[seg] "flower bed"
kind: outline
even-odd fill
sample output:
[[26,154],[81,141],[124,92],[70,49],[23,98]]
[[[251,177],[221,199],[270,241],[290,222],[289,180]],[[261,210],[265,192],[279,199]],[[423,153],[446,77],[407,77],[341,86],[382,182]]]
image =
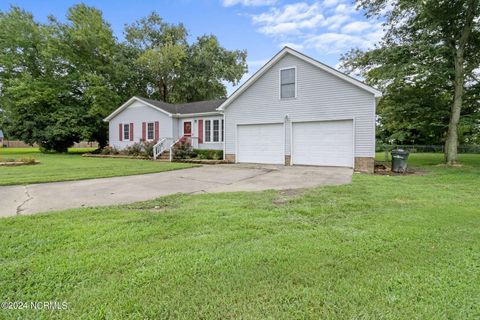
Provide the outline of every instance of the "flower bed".
[[40,163],[40,162],[33,158],[24,158],[22,159],[0,159],[0,166],[16,166],[31,165],[35,165]]
[[86,153],[81,155],[84,157],[104,158],[117,158],[134,159],[147,160],[151,160],[152,158],[145,156],[134,156],[119,154],[98,154]]

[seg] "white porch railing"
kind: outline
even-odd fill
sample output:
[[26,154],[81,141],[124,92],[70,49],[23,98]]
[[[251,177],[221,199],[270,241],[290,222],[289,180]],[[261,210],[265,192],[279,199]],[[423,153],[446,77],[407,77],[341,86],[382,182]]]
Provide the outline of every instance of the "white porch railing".
[[[176,143],[173,138],[162,138],[158,143],[154,145],[153,150],[153,151],[154,160],[156,160],[158,156],[160,156],[164,151],[169,150],[171,151],[171,147]],[[171,153],[170,155],[170,161],[171,159]]]

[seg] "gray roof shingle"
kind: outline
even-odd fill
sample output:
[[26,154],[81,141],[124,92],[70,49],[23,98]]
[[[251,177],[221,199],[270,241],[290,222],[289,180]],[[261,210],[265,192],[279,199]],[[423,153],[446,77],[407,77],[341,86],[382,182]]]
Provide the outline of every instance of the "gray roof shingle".
[[190,114],[212,112],[217,112],[216,108],[217,109],[226,99],[211,100],[179,104],[171,104],[156,100],[149,99],[137,96],[137,98],[142,100],[155,106],[169,113],[174,114]]

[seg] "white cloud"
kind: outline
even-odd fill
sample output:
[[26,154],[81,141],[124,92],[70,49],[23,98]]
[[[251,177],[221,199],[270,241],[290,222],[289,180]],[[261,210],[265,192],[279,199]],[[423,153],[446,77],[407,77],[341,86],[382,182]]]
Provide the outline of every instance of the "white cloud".
[[324,18],[317,3],[310,4],[302,2],[290,4],[280,9],[276,8],[273,8],[266,12],[261,14],[252,16],[252,20],[254,24],[259,25],[259,31],[268,35],[277,35],[294,34],[299,32],[304,29],[312,29],[320,25]]
[[222,4],[226,7],[238,5],[249,6],[267,6],[275,4],[278,0],[222,0]]
[[336,6],[339,2],[340,4],[341,0],[326,0],[324,1],[323,2],[323,6],[326,7],[331,7]]
[[283,43],[279,46],[282,48],[286,46],[298,51],[302,51],[304,48],[303,44],[292,43],[290,42],[285,42],[287,43]]
[[342,30],[343,33],[360,33],[373,27],[372,26],[370,23],[369,23],[365,21],[356,21],[348,24],[343,27]]
[[250,15],[253,24],[257,27],[257,31],[276,39],[281,47],[288,46],[300,51],[314,49],[321,53],[336,54],[345,52],[352,48],[369,49],[382,39],[384,32],[381,23],[377,20],[366,20],[362,13],[358,12],[351,0],[301,0],[297,2],[284,5],[271,7],[258,14]]

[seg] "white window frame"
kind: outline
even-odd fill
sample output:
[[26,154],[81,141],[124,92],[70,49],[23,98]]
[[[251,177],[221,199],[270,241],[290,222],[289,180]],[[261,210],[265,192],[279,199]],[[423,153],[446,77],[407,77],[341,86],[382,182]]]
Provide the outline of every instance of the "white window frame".
[[[297,71],[297,67],[295,66],[289,66],[291,67],[287,67],[281,68],[279,70],[279,99],[281,100],[285,100],[296,99],[298,95],[298,86]],[[295,93],[294,97],[284,98],[282,98],[281,91],[282,87],[281,76],[281,72],[284,70],[288,70],[290,69],[294,69],[295,77]]]
[[[204,123],[203,130],[203,143],[207,144],[216,143],[223,143],[224,139],[224,119],[222,118],[210,118],[208,119],[203,119]],[[218,121],[218,141],[214,141],[214,121]],[[210,141],[207,141],[207,129],[206,131],[207,126],[206,122],[210,122],[210,133],[209,137]],[[222,128],[222,124],[223,122],[223,126]]]
[[[123,124],[123,130],[122,132],[123,136],[123,140],[126,141],[131,141],[130,138],[131,134],[130,133],[130,123],[126,123],[128,124]],[[125,137],[125,133],[128,132],[127,137]]]
[[[147,122],[146,125],[146,141],[151,141],[155,140],[155,123],[153,122]],[[149,125],[152,125],[152,137],[150,140],[149,135]]]

